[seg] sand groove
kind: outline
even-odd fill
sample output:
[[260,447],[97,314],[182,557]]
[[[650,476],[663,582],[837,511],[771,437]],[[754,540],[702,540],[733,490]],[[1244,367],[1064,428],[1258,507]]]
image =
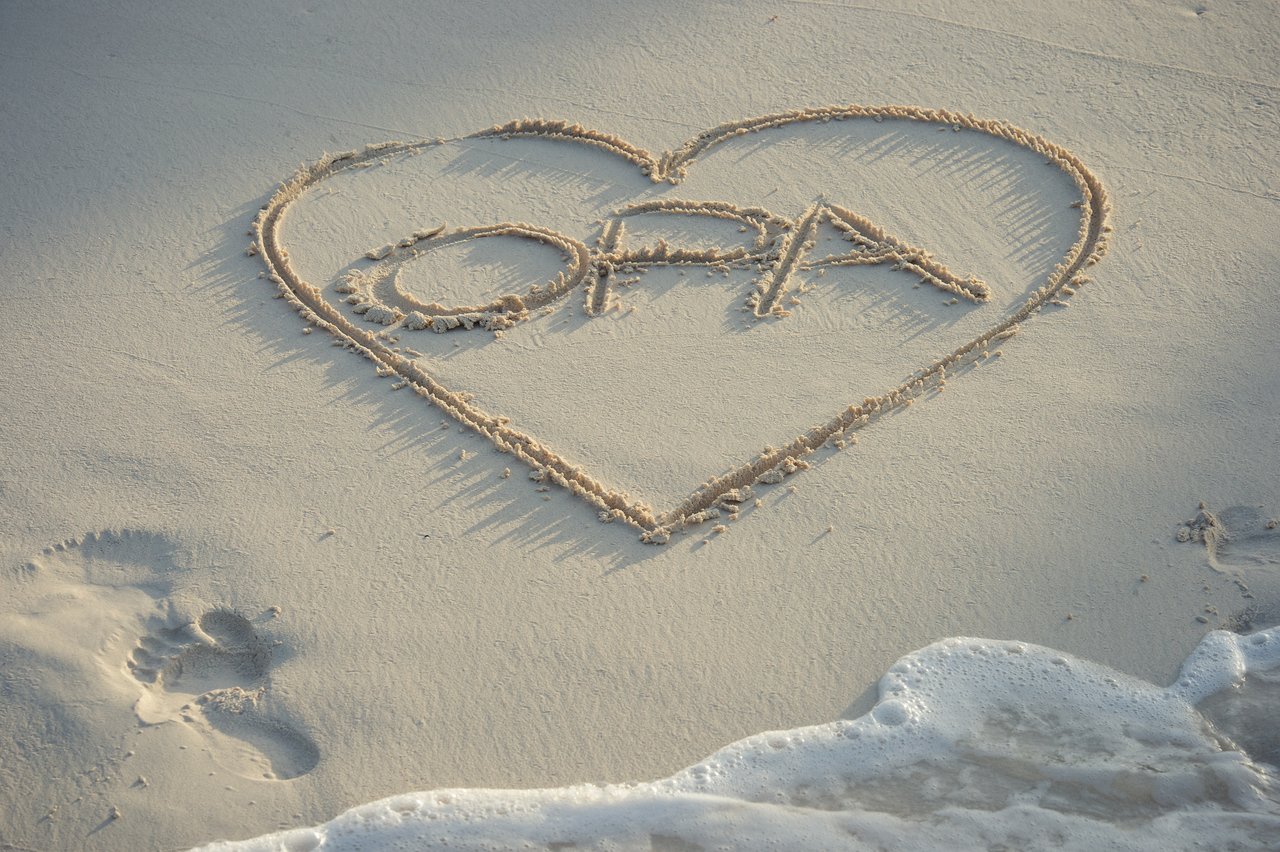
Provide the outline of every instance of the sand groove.
[[589,316],[598,316],[606,310],[610,299],[612,287],[611,279],[613,275],[615,262],[614,255],[617,251],[623,237],[624,227],[622,219],[616,217],[606,225],[599,242],[602,258],[596,262],[596,277],[589,285],[584,308]]
[[821,206],[815,203],[805,211],[796,227],[783,236],[776,261],[766,282],[763,278],[749,303],[757,317],[786,314],[778,303],[788,289],[788,281],[799,265],[805,251],[810,247],[818,224]]
[[[511,222],[452,231],[436,228],[370,253],[380,264],[368,273],[350,273],[339,288],[366,319],[382,325],[441,331],[478,327],[500,331],[581,286],[589,315],[608,310],[614,270],[622,266],[685,264],[712,265],[772,263],[749,303],[758,317],[778,316],[789,276],[798,269],[891,262],[938,288],[977,303],[990,297],[986,283],[956,275],[923,250],[900,241],[860,215],[824,202],[815,203],[793,224],[759,208],[738,208],[725,203],[664,200],[624,208],[606,225],[596,252],[568,236],[538,226]],[[1099,261],[1107,249],[1109,202],[1101,182],[1073,153],[1038,135],[1005,122],[924,107],[844,105],[791,111],[724,123],[657,157],[618,137],[561,121],[522,119],[475,133],[472,137],[535,137],[593,146],[630,162],[656,182],[679,183],[697,157],[721,142],[746,134],[799,123],[888,118],[928,123],[981,132],[1036,152],[1069,176],[1079,192],[1081,217],[1076,239],[1065,256],[1023,306],[984,333],[924,367],[896,387],[860,403],[836,402],[845,407],[829,420],[703,484],[679,505],[661,513],[606,485],[501,417],[478,408],[464,392],[445,387],[416,363],[388,347],[376,333],[357,326],[296,272],[280,239],[281,222],[290,206],[312,187],[339,172],[440,142],[390,142],[320,159],[284,182],[254,220],[254,252],[263,257],[272,281],[306,321],[320,327],[401,380],[463,424],[488,437],[500,451],[514,454],[545,478],[566,488],[597,508],[603,521],[620,519],[641,530],[644,542],[665,543],[674,529],[709,518],[723,497],[758,482],[770,483],[807,466],[803,458],[847,430],[858,428],[936,387],[950,368],[978,356],[991,342],[1011,335],[1026,319],[1068,287],[1083,283],[1082,269]],[[396,284],[400,266],[425,251],[465,240],[506,235],[557,247],[568,259],[568,268],[549,283],[481,305],[448,306],[422,302]],[[660,240],[657,245],[623,250],[622,217],[649,211],[733,219],[756,232],[754,247],[723,251],[673,248]],[[847,254],[805,262],[804,257],[819,221],[829,221],[854,246]]]
[[832,265],[848,265],[869,264],[890,261],[920,277],[922,281],[945,291],[954,293],[973,302],[981,302],[990,300],[990,289],[985,283],[974,277],[961,278],[922,249],[912,246],[885,232],[868,219],[837,205],[825,205],[826,220],[865,251],[823,260]]

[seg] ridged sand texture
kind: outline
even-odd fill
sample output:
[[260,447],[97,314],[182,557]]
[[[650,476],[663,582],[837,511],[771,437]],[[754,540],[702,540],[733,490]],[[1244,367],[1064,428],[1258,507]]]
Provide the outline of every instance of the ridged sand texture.
[[[1022,307],[977,337],[915,372],[910,379],[878,396],[851,405],[781,447],[772,447],[723,475],[708,480],[674,508],[659,512],[608,486],[502,418],[478,408],[464,392],[445,387],[414,361],[391,349],[375,332],[356,325],[297,273],[281,240],[281,225],[288,208],[308,190],[338,172],[442,143],[438,141],[388,142],[324,158],[301,168],[283,183],[255,219],[253,252],[261,255],[273,284],[306,321],[334,335],[342,344],[375,362],[383,375],[393,373],[456,420],[488,438],[501,451],[514,454],[546,479],[567,489],[597,508],[603,521],[621,520],[639,529],[644,542],[666,543],[675,529],[714,518],[723,499],[758,482],[766,485],[807,466],[803,458],[839,435],[909,402],[945,379],[947,370],[985,351],[991,341],[1009,338],[1036,310],[1068,288],[1085,283],[1083,272],[1107,252],[1110,204],[1102,183],[1073,153],[1040,136],[1006,122],[923,107],[843,105],[784,112],[722,124],[657,157],[619,137],[560,121],[524,118],[477,133],[471,137],[538,137],[594,146],[628,160],[656,182],[679,183],[696,157],[722,141],[749,133],[807,122],[900,119],[978,131],[1034,151],[1070,176],[1081,195],[1079,229],[1072,247]],[[768,249],[773,228],[777,259],[754,295],[753,309],[761,316],[774,312],[794,268],[892,261],[934,285],[976,302],[989,294],[982,281],[959,278],[921,250],[896,240],[863,217],[834,205],[816,204],[792,227],[766,211],[714,202],[663,201],[630,207],[619,214],[663,211],[736,219],[757,232],[755,251],[691,251],[660,246],[622,252],[623,227],[605,235],[596,254],[575,239],[534,225],[510,223],[446,232],[439,227],[369,254],[374,259],[402,257],[424,241],[433,246],[498,235],[523,237],[554,246],[569,258],[569,271],[522,296],[510,294],[485,305],[449,307],[421,302],[411,314],[370,313],[377,306],[364,299],[365,284],[351,277],[344,288],[375,322],[440,329],[480,326],[497,330],[529,317],[530,312],[583,286],[589,313],[607,308],[609,276],[621,264],[714,263],[745,259]],[[798,262],[819,220],[826,218],[860,249],[832,260]],[[400,298],[414,298],[398,288]]]

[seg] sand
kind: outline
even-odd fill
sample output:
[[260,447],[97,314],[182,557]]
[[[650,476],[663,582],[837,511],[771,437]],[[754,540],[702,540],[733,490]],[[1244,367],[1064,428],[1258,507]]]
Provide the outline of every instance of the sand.
[[863,715],[894,660],[949,636],[1033,642],[1162,686],[1211,629],[1264,627],[1280,596],[1278,385],[1276,13],[1264,3],[1071,8],[965,3],[931,9],[820,3],[483,8],[383,4],[365,8],[178,4],[161,9],[13,3],[0,12],[0,131],[9,153],[0,188],[6,303],[0,486],[0,848],[169,849],[318,823],[379,797],[438,788],[540,788],[662,779],[747,736]]

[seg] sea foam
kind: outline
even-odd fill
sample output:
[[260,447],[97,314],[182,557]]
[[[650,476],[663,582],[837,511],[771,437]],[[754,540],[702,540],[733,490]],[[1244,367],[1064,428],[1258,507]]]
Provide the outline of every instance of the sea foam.
[[[1280,693],[1280,627],[1245,635],[1211,631],[1185,662],[1176,681],[1166,689],[1048,648],[1016,642],[952,637],[905,656],[880,680],[878,704],[862,718],[751,736],[664,780],[648,783],[520,791],[451,789],[399,795],[349,810],[326,824],[204,847],[208,850],[559,849],[1101,849],[1273,849],[1280,845],[1280,769],[1247,755],[1235,741],[1274,743],[1280,734],[1268,708]],[[1214,713],[1196,708],[1211,695],[1218,706],[1242,689],[1254,695],[1249,713]]]

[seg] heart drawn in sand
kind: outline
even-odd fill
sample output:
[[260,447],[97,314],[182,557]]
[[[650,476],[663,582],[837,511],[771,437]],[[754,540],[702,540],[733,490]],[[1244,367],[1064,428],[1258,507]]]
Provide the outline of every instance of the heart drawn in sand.
[[[1082,269],[1099,261],[1107,246],[1109,204],[1102,184],[1074,154],[1040,136],[1004,122],[920,107],[847,105],[807,109],[730,122],[707,131],[658,157],[615,136],[558,121],[523,119],[473,134],[464,139],[536,138],[596,148],[628,162],[656,183],[681,184],[698,157],[725,141],[748,134],[807,123],[892,119],[976,131],[1034,152],[1069,176],[1079,194],[1079,225],[1074,243],[1025,303],[943,357],[921,365],[903,382],[861,402],[839,399],[827,419],[780,447],[772,447],[694,489],[680,504],[660,512],[612,488],[508,419],[482,410],[465,388],[447,386],[427,369],[389,346],[387,328],[442,331],[479,329],[499,333],[529,319],[532,313],[579,292],[587,316],[598,316],[616,303],[617,273],[664,266],[756,269],[759,273],[746,305],[756,318],[784,317],[792,277],[802,271],[889,263],[958,299],[981,304],[991,296],[986,282],[954,273],[925,250],[893,235],[852,210],[822,198],[788,216],[720,201],[651,200],[624,206],[605,219],[596,247],[550,228],[517,222],[425,230],[369,253],[372,269],[349,272],[337,289],[358,316],[351,318],[295,269],[280,237],[283,216],[305,193],[335,175],[442,144],[443,140],[386,143],[323,158],[286,180],[254,219],[252,253],[261,255],[272,281],[306,321],[329,332],[342,344],[375,362],[381,375],[393,374],[451,416],[531,466],[533,476],[562,486],[598,508],[602,521],[620,520],[639,529],[645,542],[666,543],[674,529],[708,520],[744,501],[754,483],[773,483],[806,466],[805,455],[938,386],[950,370],[982,355],[991,343],[1011,336],[1034,312],[1085,282]],[[548,282],[480,304],[450,306],[421,300],[399,285],[400,268],[424,252],[460,242],[500,236],[527,240],[558,249],[566,267]],[[749,244],[727,248],[687,248],[658,241],[656,245],[628,246],[627,222],[641,214],[712,218],[738,224]],[[833,228],[842,238],[841,250],[827,254],[813,251],[819,226]]]

